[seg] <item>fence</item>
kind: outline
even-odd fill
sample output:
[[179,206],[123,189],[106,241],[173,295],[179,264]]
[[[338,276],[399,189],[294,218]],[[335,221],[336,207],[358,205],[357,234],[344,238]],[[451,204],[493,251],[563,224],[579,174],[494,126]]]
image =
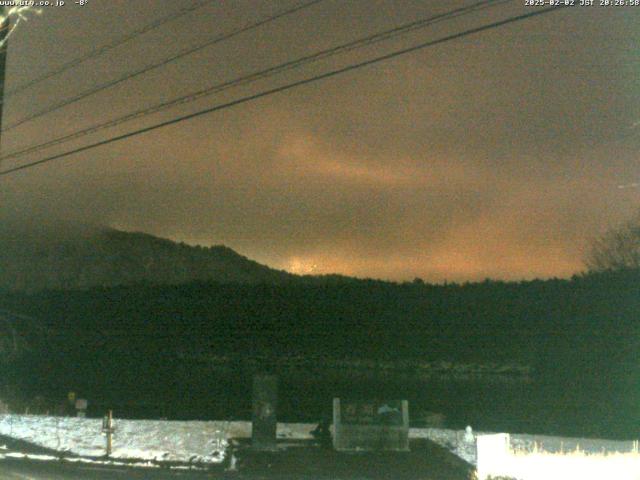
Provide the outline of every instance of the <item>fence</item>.
[[599,451],[595,451],[596,441],[590,440],[589,451],[581,448],[578,439],[568,442],[569,449],[564,448],[564,443],[553,451],[547,451],[537,442],[533,442],[532,448],[514,447],[509,434],[495,434],[477,436],[477,472],[479,480],[486,480],[492,478],[511,478],[519,480],[548,480],[574,478],[578,480],[592,480],[608,478],[619,480],[640,480],[640,455],[637,441],[629,442],[616,442],[615,450],[603,447]]

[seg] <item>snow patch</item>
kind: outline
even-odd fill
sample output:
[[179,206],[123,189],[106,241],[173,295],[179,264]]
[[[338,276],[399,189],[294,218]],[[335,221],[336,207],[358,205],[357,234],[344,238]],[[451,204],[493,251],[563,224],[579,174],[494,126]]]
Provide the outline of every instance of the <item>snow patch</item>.
[[[115,419],[112,456],[108,462],[116,460],[136,460],[140,462],[169,462],[199,464],[215,464],[224,462],[230,438],[251,438],[251,421],[177,421],[155,420],[123,420]],[[106,439],[102,432],[102,419],[39,416],[35,415],[0,415],[0,434],[47,448],[62,453],[66,452],[85,457],[101,457],[105,455]],[[571,451],[578,444],[582,450],[597,452],[620,452],[627,451],[631,443],[602,440],[563,438],[515,434],[511,436],[512,445],[520,450],[531,451],[541,446],[550,451]],[[476,440],[479,435],[491,434],[493,432],[475,432],[470,429],[456,430],[437,428],[411,428],[409,434],[411,439],[425,438],[447,449],[472,466],[477,466],[477,455]],[[311,432],[317,424],[303,423],[278,423],[277,434],[279,439],[303,440],[312,438]],[[4,447],[0,447],[0,457],[10,455]],[[67,457],[68,461],[82,461]]]
[[[112,458],[175,462],[210,463],[222,463],[228,445],[227,440],[233,430],[243,430],[231,427],[230,422],[203,422],[195,421],[185,422],[169,421],[115,420],[114,426]],[[102,419],[96,419],[40,416],[32,415],[1,415],[0,420],[0,434],[28,442],[63,453],[68,452],[79,456],[99,457],[105,455],[106,439],[102,432]]]

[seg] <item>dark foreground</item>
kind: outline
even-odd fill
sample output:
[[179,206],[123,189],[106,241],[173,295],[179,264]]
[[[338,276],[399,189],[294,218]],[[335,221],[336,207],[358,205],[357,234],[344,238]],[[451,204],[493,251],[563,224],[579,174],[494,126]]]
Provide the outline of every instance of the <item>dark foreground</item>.
[[55,461],[48,462],[17,459],[0,460],[0,478],[8,480],[55,480],[150,479],[240,479],[255,480],[259,479],[318,480],[352,479],[429,480],[469,480],[471,471],[469,466],[442,448],[426,440],[412,442],[411,453],[394,453],[390,452],[349,454],[307,445],[290,445],[285,450],[275,453],[259,453],[248,450],[238,450],[238,472],[228,472],[219,467],[206,471],[170,470],[166,468],[130,468],[83,464]]
[[73,464],[55,461],[49,462],[27,460],[5,459],[0,462],[0,477],[4,480],[92,480],[125,479],[139,480],[154,479],[169,479],[180,478],[185,480],[192,479],[221,478],[223,477],[212,477],[208,472],[183,472],[157,469],[135,468],[121,468]]

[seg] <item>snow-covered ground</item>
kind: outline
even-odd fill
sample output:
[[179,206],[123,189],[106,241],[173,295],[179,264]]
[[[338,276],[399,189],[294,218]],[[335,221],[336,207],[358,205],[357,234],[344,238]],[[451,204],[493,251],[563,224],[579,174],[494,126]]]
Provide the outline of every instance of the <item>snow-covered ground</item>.
[[[538,451],[550,453],[572,452],[579,451],[588,454],[611,454],[632,452],[636,447],[632,441],[618,441],[602,439],[576,438],[521,434],[509,434],[511,447],[520,452],[531,452]],[[473,466],[477,466],[477,437],[483,435],[492,435],[496,432],[468,432],[464,430],[457,430],[434,428],[411,428],[410,433],[410,438],[426,438],[444,447]]]
[[[218,463],[223,461],[227,435],[233,435],[237,422],[183,422],[115,420],[114,425],[112,459],[134,459],[177,462]],[[25,415],[2,415],[0,419],[0,434],[61,452],[68,452],[76,455],[97,457],[105,455],[106,438],[102,432],[102,419],[95,419]]]
[[[144,420],[114,420],[114,426],[112,459],[127,459],[203,463],[218,463],[223,461],[227,438],[251,438],[251,421],[166,421]],[[98,457],[105,455],[106,439],[102,431],[102,421],[98,419],[28,415],[0,415],[0,434],[35,444],[50,449],[82,456]],[[475,464],[475,443],[465,441],[465,431],[429,428],[417,429],[410,429],[410,438],[427,438],[447,448],[469,463]],[[308,423],[279,423],[277,432],[278,438],[297,440],[313,438],[310,433],[317,425]]]
[[447,449],[468,463],[476,465],[476,444],[475,442],[476,434],[474,431],[470,435],[463,430],[458,430],[435,428],[410,428],[410,438],[422,438],[430,440]]
[[[115,419],[111,458],[116,459],[129,459],[155,461],[200,463],[219,463],[223,461],[228,438],[251,438],[251,422],[241,421],[185,421],[133,420]],[[82,456],[99,457],[105,455],[106,447],[106,438],[102,431],[102,419],[96,419],[31,415],[9,415],[0,415],[0,434],[53,450]],[[316,424],[296,424],[278,423],[278,437],[282,439],[312,439],[310,431],[316,428]]]
[[[251,423],[244,421],[182,421],[124,420],[114,419],[114,426],[112,459],[162,462],[219,463],[223,461],[228,438],[249,438],[251,434]],[[0,434],[53,450],[88,457],[99,457],[105,454],[106,439],[102,431],[102,419],[94,419],[29,415],[0,415]],[[521,450],[531,450],[540,447],[552,452],[561,449],[569,451],[578,444],[583,451],[625,451],[632,442],[619,442],[524,435],[511,435],[512,446]],[[437,443],[472,465],[477,465],[476,436],[491,432],[474,432],[437,428],[411,428],[410,438],[425,438]],[[310,433],[317,424],[299,423],[279,423],[277,433],[279,438],[296,440],[313,438]]]

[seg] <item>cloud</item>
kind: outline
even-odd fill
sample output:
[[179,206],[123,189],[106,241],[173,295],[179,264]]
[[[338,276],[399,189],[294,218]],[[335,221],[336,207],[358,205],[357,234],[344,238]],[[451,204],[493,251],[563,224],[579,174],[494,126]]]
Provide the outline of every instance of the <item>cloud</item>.
[[[638,74],[631,66],[639,13],[577,9],[569,15],[557,14],[473,37],[183,123],[6,178],[0,187],[0,218],[51,219],[112,225],[195,243],[227,245],[248,256],[280,268],[398,279],[454,280],[568,275],[582,269],[582,256],[590,238],[629,215],[637,207],[636,189],[618,189],[622,179],[638,176],[637,138],[620,134],[620,125],[630,125],[639,117]],[[132,85],[20,130],[4,141],[6,149],[75,128],[205,84],[280,61],[313,48],[354,37],[350,19],[362,33],[426,14],[425,2],[403,2],[401,8],[384,1],[388,18],[358,2],[334,4],[344,21],[335,23],[335,15],[297,19],[205,53],[159,77]],[[9,81],[29,76],[32,66],[48,64],[45,46],[53,34],[59,41],[60,60],[81,46],[73,18],[52,14],[57,24],[39,25],[15,55]],[[125,56],[111,56],[89,70],[86,80],[128,67],[121,62],[145,64],[147,56],[163,53],[135,44]],[[61,94],[75,85],[71,78],[13,102],[8,115],[19,116],[55,93]],[[119,7],[87,20],[102,35],[117,22]],[[210,17],[204,14],[189,30],[190,42],[209,35]],[[154,121],[233,98],[231,93],[149,119]],[[238,22],[251,13],[250,3],[224,12],[228,20]],[[161,32],[152,38],[161,46],[174,39],[176,32]],[[127,20],[144,22],[142,8]],[[293,73],[268,85],[300,77]],[[331,60],[337,66],[353,58]]]

